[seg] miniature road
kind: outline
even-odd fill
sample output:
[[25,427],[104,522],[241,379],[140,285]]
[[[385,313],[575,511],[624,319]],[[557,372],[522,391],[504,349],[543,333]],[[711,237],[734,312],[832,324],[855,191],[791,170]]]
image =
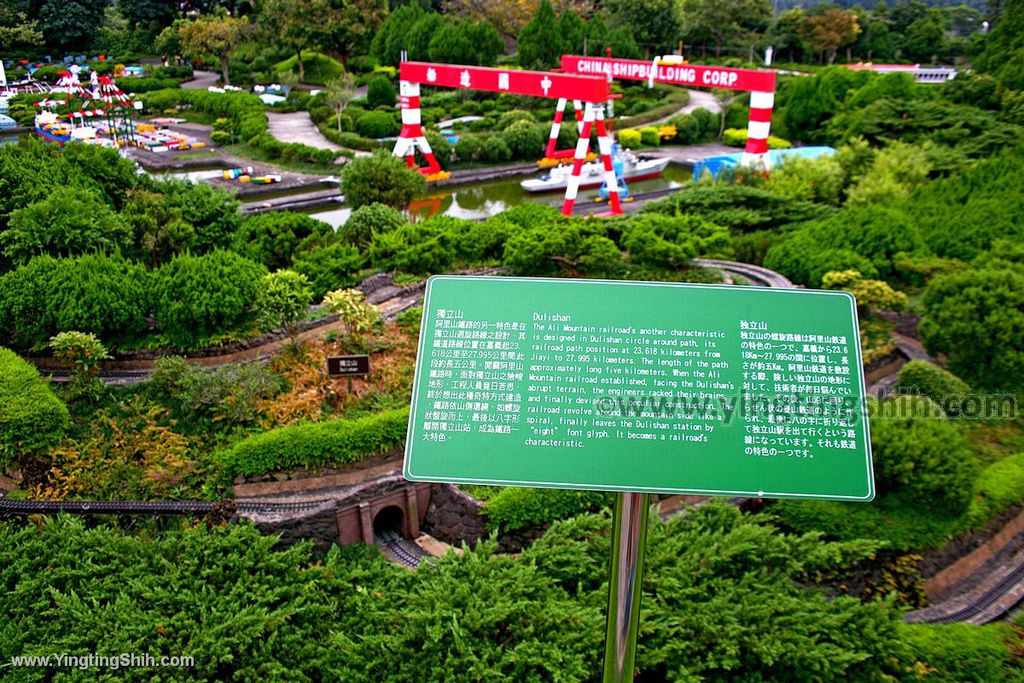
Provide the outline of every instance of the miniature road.
[[699,107],[715,113],[719,113],[722,109],[720,101],[715,97],[713,93],[701,90],[689,90],[690,98],[689,103],[680,109],[677,113],[690,113]]
[[343,148],[324,137],[316,127],[306,111],[300,111],[289,113],[278,113],[266,111],[268,122],[268,132],[279,141],[290,143],[299,143],[321,149],[329,149],[337,152]]
[[[688,114],[699,108],[705,109],[713,113],[717,113],[721,112],[722,108],[720,101],[715,97],[713,93],[700,90],[688,90],[690,97],[689,102],[674,112],[666,116],[644,125],[651,126],[665,123],[671,119],[683,114]],[[623,121],[628,125],[628,118]]]
[[[347,149],[328,140],[317,128],[306,111],[300,111],[289,113],[279,113],[266,111],[268,122],[268,132],[278,140],[288,143],[300,143],[316,148],[336,151]],[[360,150],[348,149],[356,156],[371,156],[369,152]],[[346,160],[341,156],[335,163],[342,164]]]
[[198,89],[205,90],[212,86],[216,86],[219,77],[217,73],[208,71],[194,70],[193,75],[193,80],[181,83],[180,87],[184,89]]

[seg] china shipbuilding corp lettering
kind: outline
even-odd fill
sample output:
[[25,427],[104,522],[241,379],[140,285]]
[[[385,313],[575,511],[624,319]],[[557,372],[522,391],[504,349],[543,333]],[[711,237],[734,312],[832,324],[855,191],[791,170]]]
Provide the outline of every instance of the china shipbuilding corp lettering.
[[[660,81],[711,87],[733,87],[739,78],[739,74],[733,71],[703,68],[699,70],[688,65],[659,65],[655,80]],[[578,73],[610,76],[614,78],[645,80],[650,77],[652,65],[648,63],[620,62],[584,59],[578,62]]]

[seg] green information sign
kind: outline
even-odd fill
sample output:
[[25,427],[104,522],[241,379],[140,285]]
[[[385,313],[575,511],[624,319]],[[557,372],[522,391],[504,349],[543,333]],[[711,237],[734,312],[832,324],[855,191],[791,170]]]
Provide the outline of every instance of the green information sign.
[[436,276],[427,283],[406,451],[405,475],[409,480],[599,490],[869,501],[874,492],[855,301],[849,293],[725,286],[566,279]]

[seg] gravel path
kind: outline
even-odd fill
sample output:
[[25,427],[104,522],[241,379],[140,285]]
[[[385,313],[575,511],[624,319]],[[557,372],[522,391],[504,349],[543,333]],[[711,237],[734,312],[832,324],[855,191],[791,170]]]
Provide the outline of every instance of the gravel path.
[[300,143],[317,148],[338,151],[343,148],[324,137],[317,128],[306,111],[300,111],[289,113],[279,113],[267,111],[269,133],[278,140],[289,143]]
[[644,125],[650,126],[654,126],[665,123],[671,119],[683,114],[688,114],[698,108],[703,108],[713,113],[717,113],[721,112],[722,108],[720,101],[710,92],[699,90],[688,90],[690,97],[688,103],[674,112],[666,116]]
[[194,76],[193,80],[181,83],[180,87],[184,89],[197,89],[206,90],[211,86],[216,86],[219,75],[214,72],[194,70]]

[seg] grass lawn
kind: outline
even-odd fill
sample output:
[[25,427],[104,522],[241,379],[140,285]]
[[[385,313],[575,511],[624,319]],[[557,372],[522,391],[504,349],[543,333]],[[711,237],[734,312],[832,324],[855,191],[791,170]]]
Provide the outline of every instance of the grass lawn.
[[780,524],[800,532],[820,531],[828,537],[846,540],[869,538],[885,541],[888,547],[898,550],[921,550],[940,546],[953,537],[982,528],[998,514],[1024,500],[1024,452],[996,461],[983,469],[975,482],[974,495],[965,513],[955,516],[938,514],[905,501],[898,493],[885,495],[868,504],[843,503],[828,501],[780,501],[768,508]]
[[[304,71],[304,77],[303,82],[311,85],[324,86],[330,81],[344,73],[343,65],[329,56],[314,51],[303,51],[302,55]],[[273,70],[276,73],[287,71],[298,73],[298,61],[297,56],[293,56],[288,59],[274,65]]]

